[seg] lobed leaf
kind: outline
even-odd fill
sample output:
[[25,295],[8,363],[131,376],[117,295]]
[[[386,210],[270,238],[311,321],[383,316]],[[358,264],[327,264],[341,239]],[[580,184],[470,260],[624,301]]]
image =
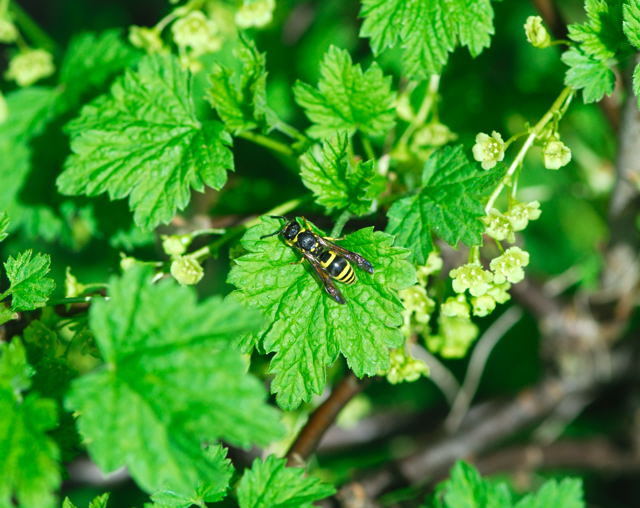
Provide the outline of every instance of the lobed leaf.
[[354,162],[349,152],[349,139],[346,132],[339,132],[333,137],[323,140],[321,145],[314,145],[300,157],[300,174],[304,185],[311,190],[316,198],[316,202],[324,206],[329,213],[333,210],[347,210],[355,215],[364,215],[371,211],[374,200],[381,191],[386,180],[377,172],[373,161],[361,162]]
[[615,84],[615,75],[607,63],[602,62],[591,56],[585,53],[579,48],[572,48],[561,55],[562,61],[569,66],[565,78],[565,84],[577,90],[582,90],[583,96],[584,103],[598,102],[604,95],[608,95],[613,92]]
[[336,490],[331,486],[323,483],[319,480],[305,475],[304,469],[287,467],[285,459],[279,459],[272,455],[263,460],[255,459],[250,470],[245,471],[238,485],[237,493],[240,508],[311,508],[314,501],[323,499],[334,494]]
[[226,182],[228,170],[234,168],[230,149],[231,139],[219,122],[198,120],[192,99],[188,72],[182,69],[175,57],[155,55],[143,58],[136,71],[129,71],[112,85],[110,94],[104,95],[82,109],[80,116],[68,125],[73,153],[66,161],[64,170],[57,180],[58,189],[64,194],[83,194],[91,196],[107,192],[112,200],[128,197],[135,221],[142,228],[149,229],[172,218],[176,211],[185,208],[190,199],[191,189],[203,191],[205,184],[219,190]]
[[29,387],[29,379],[32,371],[26,360],[25,350],[18,338],[14,338],[10,344],[0,342],[0,433],[0,506],[14,506],[14,499],[22,508],[47,508],[56,506],[54,493],[59,486],[61,478],[58,466],[59,452],[57,445],[45,433],[57,425],[57,409],[54,401],[40,398],[34,393],[23,397],[21,392]]
[[403,49],[403,63],[406,74],[412,79],[420,79],[432,74],[439,74],[447,61],[449,53],[459,45],[466,46],[472,55],[476,56],[490,44],[490,39],[494,32],[493,23],[493,10],[489,0],[417,0],[409,2],[405,0],[363,0],[360,15],[364,20],[359,36],[370,38],[374,54],[379,54],[386,48],[399,47]]
[[367,136],[382,136],[393,127],[395,115],[394,101],[395,96],[391,88],[391,77],[385,77],[375,61],[364,73],[359,64],[354,65],[347,51],[331,46],[324,56],[320,69],[321,76],[317,89],[298,80],[294,88],[296,102],[304,108],[307,115],[313,123],[309,130],[309,134],[314,137],[324,137],[334,135],[336,131],[343,130],[352,135],[357,129]]
[[344,305],[338,304],[326,294],[307,263],[293,265],[300,256],[277,236],[266,239],[259,238],[278,229],[282,225],[276,220],[262,217],[262,222],[245,233],[241,244],[248,253],[236,259],[228,278],[238,289],[233,295],[251,307],[260,309],[267,319],[266,324],[251,339],[269,353],[274,352],[269,371],[275,375],[271,387],[281,408],[291,409],[324,390],[326,367],[335,361],[340,353],[345,357],[349,366],[358,377],[375,374],[389,366],[389,348],[399,347],[405,339],[399,328],[402,323],[402,305],[396,291],[415,283],[415,270],[407,260],[409,252],[405,249],[392,246],[392,237],[382,232],[374,232],[372,228],[365,228],[348,235],[339,243],[342,247],[360,254],[373,264],[376,273],[370,274],[354,267],[359,281],[350,286],[337,283],[346,300]]
[[389,220],[386,231],[395,236],[397,244],[411,249],[416,263],[425,264],[428,255],[433,249],[432,235],[435,234],[454,247],[461,241],[469,246],[479,245],[482,241],[482,234],[485,228],[480,218],[484,216],[484,201],[499,182],[504,174],[504,169],[500,166],[488,171],[479,170],[475,163],[470,162],[464,152],[462,146],[444,148],[434,153],[426,162],[423,171],[421,187],[416,193],[396,201],[387,212]]
[[106,365],[74,381],[65,403],[68,408],[79,413],[78,428],[94,461],[106,472],[125,465],[139,485],[175,506],[219,499],[226,489],[230,476],[230,467],[222,451],[215,448],[205,453],[203,443],[211,444],[220,439],[242,446],[265,444],[279,436],[281,429],[277,412],[264,403],[265,393],[262,384],[247,372],[241,354],[230,345],[236,336],[256,330],[260,323],[258,314],[229,299],[211,298],[198,305],[193,291],[168,279],[152,286],[150,271],[137,267],[129,270],[121,277],[112,279],[109,290],[110,300],[95,301],[90,310],[90,325]]
[[19,254],[16,258],[10,257],[4,265],[10,284],[6,294],[12,294],[12,302],[11,309],[16,310],[32,310],[45,305],[55,286],[55,282],[47,276],[50,266],[50,255],[37,253],[34,257],[30,249]]
[[267,130],[275,125],[278,121],[276,114],[267,104],[266,89],[266,79],[267,75],[264,54],[258,52],[254,42],[242,36],[234,53],[241,68],[237,71],[215,63],[211,76],[211,86],[207,98],[230,131],[235,133],[256,129]]

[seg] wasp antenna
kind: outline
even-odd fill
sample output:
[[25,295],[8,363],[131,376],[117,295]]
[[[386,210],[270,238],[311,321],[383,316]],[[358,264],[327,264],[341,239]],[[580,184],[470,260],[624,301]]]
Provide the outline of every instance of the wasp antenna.
[[282,219],[287,220],[289,219],[285,216],[274,215],[270,215],[269,217],[275,219]]
[[278,230],[274,232],[273,233],[261,236],[260,239],[263,239],[269,237],[274,236],[280,233],[281,231],[282,230]]

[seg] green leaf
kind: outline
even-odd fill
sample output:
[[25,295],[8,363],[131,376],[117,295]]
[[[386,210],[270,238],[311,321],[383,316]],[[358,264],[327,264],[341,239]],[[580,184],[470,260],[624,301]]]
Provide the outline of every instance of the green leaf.
[[435,73],[439,75],[447,61],[449,53],[458,45],[467,46],[472,56],[477,56],[484,48],[489,47],[491,36],[494,32],[493,23],[493,10],[489,0],[363,0],[360,15],[364,20],[360,33],[360,37],[369,37],[374,54],[379,55],[385,48],[398,47],[403,48],[403,63],[405,72],[410,78],[419,79]]
[[330,212],[335,209],[340,210],[347,210],[355,215],[364,215],[371,210],[373,202],[381,190],[385,180],[375,169],[374,161],[360,162],[354,162],[352,157],[349,153],[349,138],[345,132],[339,132],[332,138],[323,140],[321,145],[313,145],[300,159],[300,175],[305,186],[311,190],[316,198],[316,202],[324,206]]
[[606,60],[614,58],[622,51],[629,48],[622,29],[622,21],[623,15],[622,8],[623,0],[586,0],[585,7],[588,19],[583,24],[569,24],[569,38],[580,44],[580,49],[586,54],[604,63]]
[[[436,507],[441,508],[512,508],[510,491],[505,483],[494,483],[482,478],[476,469],[462,461],[458,461],[451,470],[449,479],[438,485],[436,492]],[[550,504],[549,506],[563,506]]]
[[74,153],[67,159],[64,171],[57,180],[59,190],[66,194],[85,194],[91,196],[107,192],[112,200],[128,196],[135,222],[142,228],[149,229],[172,218],[177,210],[184,209],[190,200],[191,189],[203,192],[205,184],[218,190],[226,183],[228,169],[233,169],[232,154],[228,147],[232,141],[218,121],[198,121],[192,99],[189,75],[174,57],[149,56],[142,59],[136,71],[128,71],[113,84],[110,94],[100,97],[82,109],[80,116],[69,124],[68,129],[72,138],[71,147]]
[[263,218],[262,223],[246,231],[241,244],[248,253],[236,259],[228,280],[240,290],[233,293],[250,307],[260,309],[267,318],[267,322],[253,339],[268,353],[274,352],[270,370],[275,376],[271,386],[281,407],[291,409],[324,390],[326,366],[334,362],[340,352],[344,355],[350,367],[358,377],[375,374],[389,366],[389,348],[399,347],[405,339],[400,330],[402,305],[396,291],[407,287],[415,282],[415,270],[406,259],[409,253],[404,249],[392,246],[392,237],[382,232],[374,232],[372,228],[362,229],[346,236],[340,246],[360,254],[373,264],[376,272],[371,275],[354,266],[359,281],[350,286],[337,283],[347,302],[341,306],[326,294],[308,263],[291,265],[300,258],[299,254],[285,244],[279,236],[260,240],[261,235],[270,234],[282,226],[277,220]]
[[231,68],[216,64],[211,75],[211,86],[207,98],[216,110],[228,129],[234,133],[256,129],[267,130],[275,125],[278,120],[276,114],[267,106],[265,56],[257,50],[254,42],[241,36],[239,44],[234,53],[241,67],[237,71]]
[[635,0],[627,0],[623,8],[623,31],[629,41],[636,49],[640,49],[640,3]]
[[91,305],[89,322],[106,365],[74,381],[66,402],[68,409],[79,412],[78,428],[94,461],[106,472],[125,465],[140,487],[165,499],[173,498],[173,505],[202,502],[219,498],[228,484],[229,468],[223,452],[205,453],[202,444],[221,439],[242,446],[267,443],[281,434],[278,413],[264,402],[265,392],[262,383],[247,373],[244,359],[231,345],[236,336],[256,330],[260,323],[258,314],[242,307],[236,302],[215,297],[198,304],[193,291],[168,279],[152,285],[151,271],[135,266],[119,278],[112,278],[109,288],[110,301],[100,300]]
[[375,61],[364,73],[359,64],[354,65],[347,51],[331,46],[324,56],[320,69],[321,76],[317,89],[305,83],[297,82],[294,88],[295,97],[298,104],[302,106],[313,124],[309,130],[310,135],[316,137],[324,137],[332,135],[339,130],[346,130],[351,134],[357,130],[368,136],[382,136],[393,127],[395,121],[394,94],[391,89],[391,77],[385,77]]
[[60,81],[63,85],[63,102],[66,109],[76,107],[88,92],[99,90],[116,76],[136,62],[141,54],[131,46],[123,41],[120,29],[111,29],[98,34],[94,33],[84,33],[77,35],[71,40],[60,69]]
[[39,398],[36,394],[30,394],[23,398],[21,391],[29,387],[28,377],[32,371],[26,361],[23,347],[18,339],[14,338],[10,344],[0,342],[0,433],[0,447],[2,458],[0,462],[0,506],[14,506],[13,502],[14,498],[22,508],[47,508],[55,506],[55,492],[59,486],[61,478],[58,465],[59,452],[55,443],[46,435],[46,431],[55,427],[57,422],[56,404],[52,400]]
[[559,482],[552,480],[547,481],[535,494],[529,494],[518,502],[514,508],[545,508],[549,507],[570,508],[585,508],[585,503],[583,498],[582,483],[581,479],[565,478]]
[[[89,508],[107,508],[109,496],[109,493],[105,493],[101,495],[94,498],[89,504]],[[75,504],[73,504],[67,496],[64,500],[61,508],[77,508]]]
[[[6,95],[7,104],[10,114],[9,120],[0,125],[0,139],[10,138],[21,141],[27,140],[41,133],[48,122],[55,115],[55,102],[59,95],[59,90],[46,87],[32,86],[13,91]],[[4,157],[6,152],[2,152]]]
[[315,478],[306,476],[304,469],[286,467],[286,459],[279,459],[271,455],[265,460],[255,459],[250,470],[245,471],[239,483],[237,493],[240,508],[311,508],[313,502],[335,494],[335,489]]
[[9,225],[9,217],[7,213],[5,212],[1,212],[0,215],[0,241],[2,241],[8,237],[7,229]]
[[477,164],[470,162],[465,154],[462,146],[443,148],[432,155],[425,164],[422,177],[422,186],[416,193],[396,201],[388,211],[389,222],[386,231],[396,236],[396,243],[411,249],[416,263],[423,265],[433,248],[432,233],[437,235],[451,245],[455,247],[460,241],[469,246],[479,245],[482,241],[482,234],[485,228],[480,219],[484,214],[484,201],[500,181],[504,173],[504,168],[500,166],[488,171],[478,169]]
[[34,257],[31,249],[20,253],[16,258],[10,257],[4,264],[10,286],[3,296],[12,294],[12,310],[31,310],[45,305],[55,286],[55,282],[46,276],[50,268],[50,255],[37,253]]
[[582,90],[583,94],[583,99],[585,103],[597,102],[605,95],[612,94],[615,83],[615,75],[608,65],[586,54],[578,48],[572,48],[561,55],[562,60],[569,68],[565,77],[565,84],[577,90]]

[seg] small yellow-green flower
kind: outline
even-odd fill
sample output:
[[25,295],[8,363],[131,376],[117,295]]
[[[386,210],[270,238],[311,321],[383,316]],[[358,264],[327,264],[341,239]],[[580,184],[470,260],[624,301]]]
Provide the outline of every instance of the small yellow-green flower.
[[493,131],[490,137],[487,133],[479,133],[476,137],[476,143],[472,149],[473,155],[475,160],[481,163],[482,168],[486,170],[493,168],[496,164],[504,159],[505,149],[505,144],[501,136],[497,131]]
[[6,74],[6,78],[14,80],[20,86],[25,87],[30,85],[43,78],[50,76],[55,72],[55,68],[52,55],[47,51],[40,49],[34,50],[26,50],[19,53],[12,58],[9,63],[9,68]]
[[539,201],[532,201],[528,203],[518,203],[511,207],[509,211],[505,215],[509,220],[514,231],[523,231],[527,226],[529,221],[535,220],[539,218],[541,213]]
[[429,372],[428,366],[423,362],[410,356],[402,349],[391,350],[390,357],[390,367],[386,374],[387,380],[392,384],[397,384],[401,382],[412,382],[417,380],[422,376],[427,376]]
[[511,297],[510,293],[508,292],[511,286],[511,283],[505,281],[505,282],[499,284],[493,283],[487,292],[487,295],[491,296],[498,304],[502,304],[508,301]]
[[222,38],[218,35],[219,29],[216,23],[205,15],[202,11],[192,11],[185,16],[177,20],[172,26],[172,32],[174,41],[178,46],[191,48],[196,55],[201,55],[208,52],[215,52],[222,46]]
[[441,306],[440,310],[443,316],[456,317],[470,318],[470,309],[465,297],[463,294],[458,294],[460,295],[449,297]]
[[429,350],[440,355],[445,358],[461,358],[465,356],[470,346],[476,338],[478,334],[478,328],[469,318],[451,317],[441,315],[439,319],[439,327],[438,334],[426,337],[425,341]]
[[517,283],[524,279],[524,272],[523,268],[529,264],[529,254],[518,247],[509,247],[501,256],[493,259],[490,263],[490,267],[494,274],[494,283],[501,284],[507,281],[513,284]]
[[452,279],[452,286],[455,292],[462,293],[468,289],[472,296],[479,296],[486,293],[490,286],[493,280],[493,276],[490,272],[483,269],[479,264],[473,263],[469,263],[454,269],[449,274]]
[[273,12],[275,8],[275,0],[243,0],[243,3],[236,13],[235,17],[235,21],[238,27],[242,28],[255,27],[261,27],[266,25],[271,22],[273,16]]
[[503,241],[506,240],[511,243],[515,241],[515,237],[512,225],[509,219],[504,215],[495,209],[492,209],[487,216],[483,218],[483,222],[487,225],[485,231],[487,235],[499,241]]
[[403,302],[405,308],[409,313],[409,318],[413,313],[413,318],[419,323],[427,323],[435,307],[435,303],[428,295],[425,288],[419,285],[415,285],[408,288],[401,290],[399,294]]
[[418,146],[427,146],[438,147],[456,139],[458,137],[445,125],[438,122],[432,122],[423,127],[416,132],[414,136],[414,143]]
[[541,16],[529,16],[524,26],[527,41],[537,48],[543,48],[548,47],[551,43],[551,37],[544,25]]
[[564,166],[570,162],[572,156],[571,151],[564,143],[557,139],[548,141],[543,150],[544,164],[545,168],[556,170]]
[[472,298],[471,301],[473,308],[473,314],[476,316],[482,317],[486,316],[491,313],[495,309],[496,305],[496,301],[493,297],[487,294],[481,296]]

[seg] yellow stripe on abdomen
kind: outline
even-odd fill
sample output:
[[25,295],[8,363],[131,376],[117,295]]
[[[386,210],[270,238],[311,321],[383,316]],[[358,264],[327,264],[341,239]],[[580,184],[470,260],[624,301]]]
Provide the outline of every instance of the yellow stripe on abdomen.
[[334,260],[336,256],[335,252],[330,251],[330,257],[328,257],[326,261],[323,261],[320,263],[322,267],[326,269],[333,261]]
[[346,281],[352,279],[352,275],[354,275],[353,269],[349,263],[347,263],[347,264],[341,272],[335,278],[341,282],[347,283],[351,283]]

